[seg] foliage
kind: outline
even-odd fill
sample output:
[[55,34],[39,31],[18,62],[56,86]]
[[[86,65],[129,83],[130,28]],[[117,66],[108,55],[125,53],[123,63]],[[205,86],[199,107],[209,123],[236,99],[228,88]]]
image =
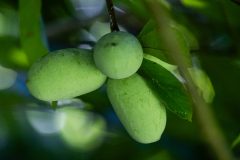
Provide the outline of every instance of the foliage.
[[141,67],[140,72],[153,86],[152,86],[157,92],[162,100],[169,110],[176,114],[180,117],[187,120],[191,121],[192,117],[192,109],[191,102],[183,86],[177,78],[171,73],[160,65],[156,63],[145,58]]
[[[65,105],[77,106],[78,110],[75,114],[77,118],[73,117],[68,119],[69,126],[73,125],[75,131],[80,130],[74,121],[78,121],[91,132],[98,132],[102,138],[93,150],[86,150],[76,147],[71,147],[69,141],[60,136],[67,131],[63,128],[64,118],[51,109],[49,103],[36,100],[31,96],[26,88],[26,74],[31,64],[49,51],[65,48],[78,47],[93,48],[97,39],[91,31],[91,26],[97,22],[109,22],[104,6],[105,0],[93,0],[81,7],[84,0],[66,0],[62,1],[30,0],[9,1],[3,0],[0,4],[0,65],[15,71],[18,75],[8,80],[15,82],[11,87],[0,91],[0,159],[49,159],[117,159],[115,158],[136,160],[154,159],[213,159],[196,130],[194,115],[192,108],[192,104],[184,87],[184,81],[179,75],[177,68],[167,57],[165,48],[158,38],[156,25],[150,17],[146,7],[141,1],[133,0],[115,0],[118,23],[126,30],[136,35],[142,44],[145,56],[142,66],[138,72],[147,80],[149,85],[157,92],[159,97],[167,107],[167,124],[161,140],[155,144],[144,145],[135,143],[126,133],[112,109],[106,94],[106,89],[104,85],[98,90],[73,100],[58,101],[60,108]],[[233,142],[232,152],[239,158],[239,125],[240,101],[239,96],[240,62],[239,57],[240,49],[239,45],[240,37],[239,5],[231,1],[217,0],[182,0],[180,1],[170,1],[166,4],[173,17],[170,27],[177,36],[185,57],[190,68],[198,69],[206,73],[206,79],[212,80],[209,86],[202,85],[201,91],[206,91],[210,87],[215,94],[212,104],[214,110],[228,141]],[[94,130],[88,122],[93,122],[97,119],[101,119],[104,131]],[[80,111],[95,112],[81,118]],[[99,33],[104,34],[109,28],[103,27]],[[2,79],[4,73],[0,72],[0,84]],[[58,128],[56,128],[55,119],[58,119]],[[146,57],[154,56],[157,61]],[[78,134],[74,133],[77,139],[81,139]],[[52,131],[50,134],[45,131]]]

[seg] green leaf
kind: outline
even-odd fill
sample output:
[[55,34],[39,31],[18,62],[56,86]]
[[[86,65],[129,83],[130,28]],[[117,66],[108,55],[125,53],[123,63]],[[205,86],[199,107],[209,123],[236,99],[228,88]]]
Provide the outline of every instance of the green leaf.
[[204,15],[208,17],[209,19],[210,20],[215,22],[216,23],[225,23],[230,26],[227,27],[233,27],[236,29],[240,27],[239,17],[235,15],[239,15],[240,13],[239,6],[234,3],[230,0],[210,0],[212,1],[206,0],[181,0],[182,4],[186,7],[191,8]]
[[139,39],[141,39],[141,37],[142,37],[153,30],[155,30],[154,26],[156,26],[155,22],[151,19],[144,25],[144,26],[138,36]]
[[144,60],[141,67],[139,71],[142,76],[147,80],[152,87],[159,95],[161,99],[165,104],[168,110],[169,110],[177,115],[181,118],[186,120],[191,121],[192,117],[192,106],[191,101],[184,88],[181,82],[170,72],[159,64],[153,61],[144,58]]
[[238,29],[240,26],[239,17],[235,15],[239,15],[240,14],[239,5],[237,5],[231,1],[227,1],[221,0],[222,2],[222,9],[221,7],[223,14],[225,14],[228,24],[231,28],[231,29],[235,29],[239,34],[239,29]]
[[197,40],[195,36],[194,36],[188,28],[183,25],[178,24],[174,24],[176,25],[173,25],[173,29],[174,28],[181,34],[182,38],[185,42],[187,45],[187,47],[191,50],[195,50],[199,49],[199,45]]
[[16,37],[10,36],[0,36],[0,45],[1,43],[0,52],[0,64],[4,66],[12,68],[16,68],[20,69],[25,68],[28,66],[28,62],[25,53],[20,49],[18,40]]
[[194,67],[195,68],[190,68],[188,69],[191,76],[193,80],[193,81],[197,87],[198,89],[199,94],[202,96],[207,103],[211,103],[213,101],[215,94],[215,92],[212,84],[210,79],[206,73],[202,70],[200,68]]
[[132,12],[140,18],[144,19],[148,19],[149,17],[149,13],[144,5],[142,1],[136,0],[130,0],[132,1],[126,0],[114,0],[115,5],[117,3],[115,2],[119,3],[123,4],[122,3]]
[[155,21],[149,20],[143,28],[139,35],[138,34],[138,39],[139,39],[144,49],[145,48],[149,48],[161,50],[161,49],[165,49],[165,48],[161,42],[160,41],[158,37],[158,33],[156,28],[156,24],[153,22]]
[[169,63],[167,57],[164,55],[166,55],[166,51],[157,49],[149,48],[143,48],[144,53],[146,53],[153,56],[158,58],[163,61]]
[[[178,43],[179,43],[182,51],[181,51],[186,59],[186,60],[191,67],[191,57],[190,52],[191,50],[195,50],[199,48],[198,43],[198,42],[192,33],[185,27],[172,20],[171,25],[170,23],[169,27],[174,34],[177,39]],[[147,24],[144,26],[142,30],[138,36],[138,38],[140,41],[144,49],[152,49],[167,52],[166,48],[164,44],[159,38],[157,27],[157,26],[153,20],[149,20]],[[153,55],[156,56],[156,55],[157,54]]]
[[1,8],[0,6],[0,36],[7,36],[18,37],[19,30],[18,23],[18,14],[12,7],[6,6],[1,6],[1,4],[0,3]]
[[238,145],[240,144],[240,133],[237,138],[234,140],[232,144],[232,148],[234,148]]
[[20,0],[19,3],[20,24],[20,37],[22,46],[24,51],[25,51],[28,58],[30,64],[32,63],[42,56],[48,52],[48,51],[44,44],[42,40],[41,31],[41,24],[40,26],[41,18],[41,0]]

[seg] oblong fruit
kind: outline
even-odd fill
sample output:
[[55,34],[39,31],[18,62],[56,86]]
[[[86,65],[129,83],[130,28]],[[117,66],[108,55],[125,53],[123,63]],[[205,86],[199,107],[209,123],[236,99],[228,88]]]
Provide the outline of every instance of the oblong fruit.
[[120,32],[114,32],[107,34],[100,39],[96,44],[94,48],[94,60],[96,64],[96,65],[104,74],[113,79],[120,79],[128,77],[135,73],[139,68],[142,62],[143,58],[143,51],[140,42],[132,35],[130,33],[124,32],[118,31]]
[[92,91],[100,87],[106,80],[106,76],[99,71],[96,67],[93,60],[92,54],[90,51],[82,49],[65,49],[56,51],[47,55],[33,64],[28,73],[27,86],[32,95],[41,100],[48,101],[56,101],[56,100],[72,98]]
[[165,106],[161,103],[159,99],[153,90],[151,90],[144,79],[140,76],[137,73],[128,78],[119,80],[115,80],[109,79],[107,85],[107,90],[108,96],[113,107],[117,115],[127,131],[133,139],[141,143],[151,143],[159,140],[165,128],[166,122],[166,113]]

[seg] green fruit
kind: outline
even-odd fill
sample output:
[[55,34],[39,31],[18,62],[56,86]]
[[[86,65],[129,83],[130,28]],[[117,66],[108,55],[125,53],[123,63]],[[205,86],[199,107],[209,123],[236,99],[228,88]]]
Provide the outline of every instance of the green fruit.
[[155,142],[159,140],[165,128],[166,122],[166,113],[165,106],[161,102],[154,91],[149,87],[147,83],[142,77],[137,74],[135,74],[128,78],[119,80],[115,80],[109,79],[107,85],[107,90],[108,96],[113,107],[117,115],[124,126],[132,138],[141,143],[150,143]]
[[33,64],[29,71],[28,75],[27,86],[32,95],[41,100],[48,101],[54,101],[62,99],[66,99],[71,98],[82,95],[97,89],[105,82],[106,76],[101,73],[96,67],[93,60],[92,54],[90,51],[81,49],[62,49],[49,54]]
[[94,60],[96,64],[96,65],[104,74],[113,79],[120,79],[128,77],[135,73],[139,68],[142,62],[143,58],[143,51],[141,45],[137,39],[132,35],[128,33],[124,32],[114,32],[107,34],[100,39],[96,44],[94,48]]

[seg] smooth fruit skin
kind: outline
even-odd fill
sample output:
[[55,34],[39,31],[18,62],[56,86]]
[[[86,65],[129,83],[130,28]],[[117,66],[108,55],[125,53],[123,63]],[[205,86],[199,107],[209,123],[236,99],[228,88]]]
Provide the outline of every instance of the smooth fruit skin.
[[117,115],[125,128],[132,138],[141,143],[151,143],[155,142],[159,140],[165,128],[166,124],[166,113],[165,106],[161,103],[159,99],[152,89],[148,86],[145,80],[138,74],[135,74],[130,77],[125,79],[117,80],[109,79],[107,85],[107,90],[108,96],[113,107]]
[[99,71],[96,67],[93,60],[92,54],[90,51],[82,49],[63,49],[61,50],[55,51],[47,55],[36,62],[32,65],[28,73],[27,86],[31,94],[35,97],[41,100],[48,101],[56,101],[62,99],[66,99],[71,98],[82,95],[97,89],[105,82],[106,76]]
[[130,33],[124,32],[118,31],[120,32],[114,32],[107,34],[100,39],[96,44],[94,48],[94,60],[96,64],[96,65],[104,74],[113,79],[120,79],[128,77],[135,73],[139,68],[141,65],[143,58],[143,51],[140,42],[132,35]]

